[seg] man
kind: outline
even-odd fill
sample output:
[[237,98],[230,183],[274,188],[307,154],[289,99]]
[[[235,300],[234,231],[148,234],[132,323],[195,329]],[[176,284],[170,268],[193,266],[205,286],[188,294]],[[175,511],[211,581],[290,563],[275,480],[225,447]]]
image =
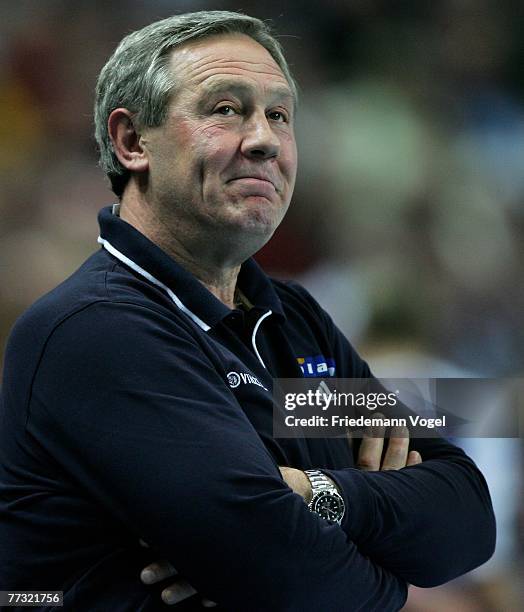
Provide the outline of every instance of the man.
[[[236,13],[210,12],[177,16],[151,25],[126,37],[103,69],[98,82],[95,119],[102,164],[121,203],[100,213],[100,249],[68,280],[38,302],[17,323],[8,344],[1,409],[0,589],[63,590],[66,608],[78,610],[161,610],[160,587],[145,586],[139,571],[154,560],[165,557],[198,592],[229,610],[397,610],[404,604],[408,583],[432,587],[482,564],[494,551],[494,521],[488,492],[482,476],[463,452],[442,440],[417,440],[408,458],[406,439],[391,442],[380,471],[381,441],[366,442],[354,452],[372,471],[356,469],[354,453],[345,440],[272,439],[272,378],[302,376],[299,359],[320,354],[335,376],[366,378],[372,374],[326,314],[301,286],[269,280],[250,257],[268,240],[284,216],[292,194],[297,166],[294,130],[296,88],[280,50],[262,22]],[[305,502],[320,491],[328,495],[332,514],[312,513]],[[191,597],[179,609],[201,609],[201,597]]]

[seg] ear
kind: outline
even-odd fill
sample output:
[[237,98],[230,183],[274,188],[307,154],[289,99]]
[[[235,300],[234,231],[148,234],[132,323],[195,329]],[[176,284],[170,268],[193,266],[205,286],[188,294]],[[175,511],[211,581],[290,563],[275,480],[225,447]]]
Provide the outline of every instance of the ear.
[[131,172],[141,173],[149,170],[149,162],[145,151],[142,147],[140,141],[140,136],[135,129],[132,118],[132,113],[128,110],[124,108],[118,108],[113,110],[108,119],[108,130],[115,154],[122,165]]

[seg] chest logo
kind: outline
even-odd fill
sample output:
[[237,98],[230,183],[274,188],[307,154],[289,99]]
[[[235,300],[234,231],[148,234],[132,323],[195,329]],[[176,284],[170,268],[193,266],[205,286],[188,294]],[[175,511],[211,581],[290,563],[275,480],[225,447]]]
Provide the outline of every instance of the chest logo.
[[304,377],[334,377],[336,369],[334,359],[326,358],[322,355],[316,355],[318,356],[298,357],[297,361]]
[[259,386],[264,389],[267,390],[258,379],[257,377],[251,374],[247,373],[239,373],[232,371],[227,374],[227,379],[228,383],[231,388],[237,388],[241,384],[253,384]]

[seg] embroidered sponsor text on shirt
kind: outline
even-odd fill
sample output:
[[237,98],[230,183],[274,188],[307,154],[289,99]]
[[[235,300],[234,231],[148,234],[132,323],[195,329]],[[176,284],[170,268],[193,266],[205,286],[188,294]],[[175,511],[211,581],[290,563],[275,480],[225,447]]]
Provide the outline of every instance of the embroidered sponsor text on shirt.
[[227,381],[231,388],[235,388],[241,384],[254,384],[262,388],[267,391],[267,388],[259,381],[257,377],[249,373],[245,372],[238,373],[234,371],[232,371],[227,374]]

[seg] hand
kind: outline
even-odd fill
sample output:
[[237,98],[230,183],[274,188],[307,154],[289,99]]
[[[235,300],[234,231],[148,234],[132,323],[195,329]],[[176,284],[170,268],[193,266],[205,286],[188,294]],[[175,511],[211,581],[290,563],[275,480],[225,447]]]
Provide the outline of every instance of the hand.
[[[364,434],[360,447],[357,462],[357,467],[362,471],[397,470],[409,466],[417,465],[422,462],[422,456],[416,451],[409,451],[409,430],[405,427],[393,428],[391,437],[389,439],[387,449],[381,466],[381,461],[385,435],[384,427],[376,428],[368,434]],[[377,417],[383,416],[377,413]]]
[[[147,566],[141,571],[140,578],[144,584],[151,585],[162,581],[168,578],[175,577],[172,583],[161,592],[162,601],[168,605],[174,605],[192,596],[197,592],[191,584],[178,575],[177,570],[166,560],[160,560]],[[215,607],[216,603],[206,598],[201,598],[201,605],[206,608]],[[148,545],[141,540],[140,545],[147,547]]]

